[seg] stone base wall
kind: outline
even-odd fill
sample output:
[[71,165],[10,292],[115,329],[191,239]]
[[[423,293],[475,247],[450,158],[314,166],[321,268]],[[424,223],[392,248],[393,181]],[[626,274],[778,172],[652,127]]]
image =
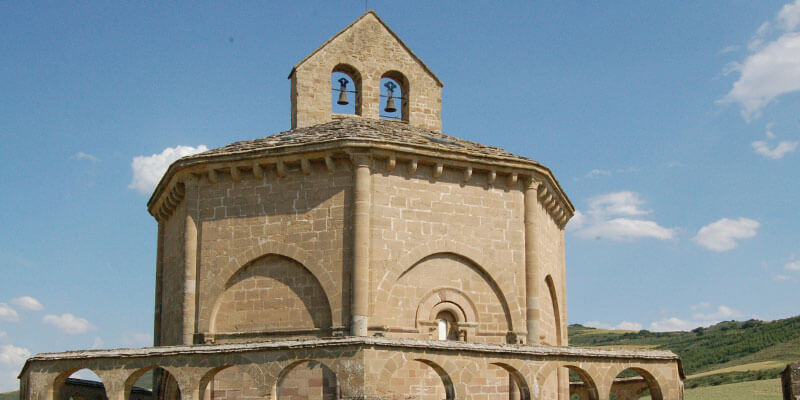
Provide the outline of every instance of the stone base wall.
[[365,399],[431,399],[524,400],[559,399],[569,395],[569,385],[563,372],[568,368],[579,373],[586,384],[591,399],[608,400],[616,375],[629,368],[645,372],[652,399],[682,399],[682,377],[677,356],[669,352],[647,351],[613,351],[541,346],[496,345],[441,341],[400,340],[372,338],[344,338],[338,339],[150,348],[76,352],[38,355],[27,361],[21,375],[22,400],[60,400],[65,392],[64,377],[81,368],[89,368],[99,376],[105,385],[105,393],[110,400],[130,400],[131,386],[142,373],[158,364],[173,377],[181,400],[212,399],[245,399],[258,398],[302,400]]

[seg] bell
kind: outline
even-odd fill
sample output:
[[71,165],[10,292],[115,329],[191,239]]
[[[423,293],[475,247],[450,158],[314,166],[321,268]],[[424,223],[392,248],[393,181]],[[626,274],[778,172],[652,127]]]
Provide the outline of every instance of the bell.
[[337,81],[340,83],[340,87],[339,92],[340,90],[339,98],[337,102],[338,105],[345,105],[349,104],[349,103],[346,96],[346,86],[348,82],[348,80],[344,78],[341,78]]
[[392,113],[396,112],[397,110],[394,104],[393,95],[393,91],[397,86],[392,82],[387,82],[384,86],[388,89],[387,97],[388,97],[385,109],[384,110],[385,112]]
[[389,97],[387,101],[386,106],[384,110],[385,112],[392,113],[396,112],[397,110],[394,104],[393,98],[391,97]]

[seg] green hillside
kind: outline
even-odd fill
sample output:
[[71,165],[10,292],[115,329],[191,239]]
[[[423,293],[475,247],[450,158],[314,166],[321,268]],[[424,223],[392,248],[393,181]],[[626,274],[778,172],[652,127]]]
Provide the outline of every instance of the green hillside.
[[786,364],[800,359],[800,316],[786,319],[766,322],[755,320],[741,322],[733,321],[722,322],[707,328],[698,328],[690,332],[666,332],[601,330],[577,325],[569,326],[569,344],[574,346],[613,348],[642,348],[672,351],[680,356],[687,376],[686,388],[737,382],[776,378]]
[[0,393],[0,400],[19,400],[19,391],[14,391],[12,392]]

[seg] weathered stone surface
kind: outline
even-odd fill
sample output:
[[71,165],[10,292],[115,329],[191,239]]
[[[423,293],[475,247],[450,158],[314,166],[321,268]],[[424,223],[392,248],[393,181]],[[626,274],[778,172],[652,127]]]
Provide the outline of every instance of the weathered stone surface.
[[787,365],[781,375],[783,395],[783,400],[800,400],[800,361],[798,361]]

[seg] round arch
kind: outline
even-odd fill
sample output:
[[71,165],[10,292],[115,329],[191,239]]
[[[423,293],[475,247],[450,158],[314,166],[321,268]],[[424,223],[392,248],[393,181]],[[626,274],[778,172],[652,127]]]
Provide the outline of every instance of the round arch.
[[[217,318],[224,299],[228,291],[239,283],[250,277],[259,276],[271,278],[283,284],[297,296],[309,312],[314,328],[325,329],[331,328],[333,320],[330,300],[324,287],[316,275],[303,264],[293,258],[273,253],[268,253],[245,264],[228,277],[223,287],[216,296],[209,319],[209,332],[214,333],[218,331]],[[307,274],[308,284],[315,286],[315,290],[309,291],[298,291],[292,286],[296,277],[294,275],[288,276],[277,274],[272,275],[271,260],[280,263],[284,263],[298,270],[301,274]],[[321,292],[320,300],[314,301],[313,296],[317,291]],[[258,268],[266,269],[260,274],[256,274]],[[315,304],[320,302],[324,304]]]
[[[298,390],[309,389],[312,387],[319,387],[322,391],[318,393],[307,393],[302,397],[311,400],[319,398],[321,400],[333,400],[338,398],[339,392],[339,383],[335,371],[329,366],[323,362],[313,359],[301,359],[292,362],[285,366],[278,374],[270,390],[272,399],[277,400],[286,400],[286,395],[280,394],[285,385],[294,386],[286,389],[291,389],[290,393]],[[298,369],[307,364],[308,369],[304,371]],[[314,385],[310,384],[312,380],[320,382]]]
[[[162,381],[163,387],[152,387],[154,397],[165,399],[169,399],[168,394],[173,394],[172,399],[179,400],[181,391],[180,384],[177,379],[177,371],[173,370],[169,367],[153,364],[138,369],[129,375],[124,382],[123,387],[124,399],[128,400],[134,385],[145,373],[152,370],[155,373],[162,370],[166,375]],[[164,391],[158,395],[158,391]]]
[[386,274],[377,282],[376,289],[373,293],[375,304],[381,304],[387,302],[391,287],[399,278],[403,274],[426,258],[436,254],[450,253],[468,260],[471,264],[479,269],[491,282],[495,289],[499,289],[501,302],[508,322],[508,328],[510,332],[518,325],[515,321],[525,326],[524,304],[520,305],[516,295],[506,299],[504,293],[514,293],[515,289],[514,282],[516,282],[512,271],[504,270],[497,271],[497,274],[492,274],[484,267],[495,264],[480,249],[456,241],[444,239],[434,241],[426,242],[405,252],[396,261],[386,265]]
[[554,282],[552,277],[549,273],[545,278],[545,284],[548,289],[549,294],[553,311],[555,334],[556,338],[555,345],[560,346],[563,344],[562,327],[561,313],[559,304],[560,304]]
[[342,304],[341,297],[331,297],[335,294],[343,292],[334,276],[334,272],[322,267],[317,260],[307,251],[294,244],[289,244],[270,241],[248,247],[220,267],[219,272],[211,279],[202,280],[198,281],[199,291],[207,294],[200,297],[198,325],[201,332],[210,332],[211,316],[219,296],[225,290],[225,285],[241,268],[254,262],[261,258],[271,255],[282,256],[293,260],[300,264],[314,276],[322,287],[322,291],[332,309],[332,320],[339,321],[342,317]]
[[558,377],[557,373],[560,368],[564,368],[577,374],[585,385],[589,400],[600,400],[599,393],[597,384],[593,375],[601,376],[604,375],[596,372],[593,374],[587,369],[582,368],[577,365],[570,363],[548,363],[541,368],[537,374],[535,380],[539,382],[540,386],[544,386],[551,375],[556,374],[556,382],[558,382]]
[[402,72],[395,70],[390,70],[383,73],[380,78],[381,80],[385,79],[389,79],[395,82],[399,87],[401,94],[401,106],[399,109],[402,121],[409,122],[410,86],[409,79]]
[[617,377],[625,371],[630,370],[635,372],[645,380],[648,389],[652,400],[663,400],[663,394],[659,380],[654,373],[642,366],[628,365],[623,365],[611,370],[609,374],[608,374],[611,379],[607,386],[609,389],[609,395],[614,391],[614,383],[617,379]]
[[[76,367],[70,368],[58,374],[53,380],[51,387],[51,396],[52,400],[64,400],[69,399],[70,396],[66,396],[67,392],[66,384],[68,379],[75,373],[85,369],[93,373],[98,378],[98,382],[103,386],[103,390],[107,398],[107,393],[105,390],[105,384],[97,372],[88,367],[78,366]],[[71,394],[71,396],[76,395],[84,399],[86,397],[79,393]]]

